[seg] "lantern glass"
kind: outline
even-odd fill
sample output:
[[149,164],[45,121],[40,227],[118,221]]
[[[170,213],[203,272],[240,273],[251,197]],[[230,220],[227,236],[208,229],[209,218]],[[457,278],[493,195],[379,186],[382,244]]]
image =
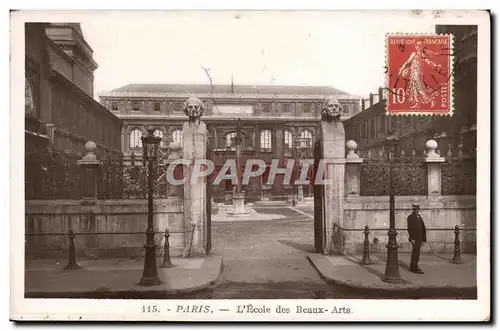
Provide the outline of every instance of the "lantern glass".
[[155,161],[157,159],[158,155],[158,151],[160,142],[161,142],[161,138],[157,137],[150,133],[147,137],[143,137],[142,139],[143,147],[143,157],[147,160]]
[[310,148],[310,146],[311,142],[309,138],[298,138],[295,140],[295,144],[296,148]]

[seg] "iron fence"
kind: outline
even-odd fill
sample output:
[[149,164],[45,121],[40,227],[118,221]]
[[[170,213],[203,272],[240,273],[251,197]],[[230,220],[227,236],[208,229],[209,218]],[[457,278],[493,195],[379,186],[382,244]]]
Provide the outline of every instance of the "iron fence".
[[427,165],[425,162],[425,155],[417,155],[414,150],[410,155],[406,155],[404,151],[392,161],[388,160],[382,150],[375,158],[370,152],[361,165],[360,178],[360,196],[384,196],[389,195],[389,167],[392,167],[392,180],[395,195],[427,195],[428,190],[427,185]]
[[[89,185],[93,185],[94,179],[97,184],[97,199],[147,199],[148,167],[144,166],[141,157],[137,157],[132,153],[129,157],[121,154],[109,154],[102,159],[100,166],[95,169],[83,169],[77,162],[83,155],[63,153],[53,149],[44,149],[44,150],[26,154],[25,165],[25,200],[54,199],[80,199],[86,196]],[[153,190],[155,199],[166,198],[172,196],[183,197],[183,189],[181,185],[172,185],[168,183],[165,173],[168,165],[158,162],[153,169],[154,186]],[[174,176],[177,180],[182,178],[182,166],[180,165],[174,171]]]
[[476,195],[476,168],[477,170],[475,152],[472,151],[465,155],[461,149],[454,155],[450,149],[449,149],[444,162],[441,166],[441,190],[443,195]]

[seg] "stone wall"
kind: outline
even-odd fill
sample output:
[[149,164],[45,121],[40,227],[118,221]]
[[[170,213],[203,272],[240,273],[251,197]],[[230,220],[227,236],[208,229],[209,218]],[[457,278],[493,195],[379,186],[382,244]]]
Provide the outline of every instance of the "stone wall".
[[[395,196],[395,202],[396,206],[395,217],[398,234],[397,238],[400,252],[411,252],[411,246],[408,240],[407,225],[407,217],[412,211],[412,203],[420,203],[420,212],[427,229],[427,243],[422,245],[422,252],[431,253],[441,253],[446,252],[452,254],[454,247],[454,228],[457,224],[461,230],[460,236],[462,252],[476,253],[476,231],[467,229],[476,229],[476,196]],[[343,229],[341,233],[344,245],[343,252],[347,254],[358,253],[363,253],[364,226],[368,225],[370,229],[369,239],[370,243],[370,252],[386,253],[387,233],[389,226],[389,196],[352,196],[347,197],[343,205],[344,210]]]
[[[37,201],[31,200],[25,202],[25,217],[26,241],[26,255],[27,259],[55,257],[66,258],[68,254],[68,230],[73,230],[76,236],[75,243],[78,258],[109,257],[122,257],[126,258],[144,254],[145,234],[147,226],[147,200],[98,200],[93,204],[82,204],[81,200],[49,200]],[[156,231],[164,231],[167,227],[171,233],[169,242],[172,256],[180,256],[186,244],[185,233],[174,233],[180,231],[185,231],[183,219],[184,215],[183,200],[176,198],[155,200],[154,205],[153,217]],[[156,238],[158,256],[162,252],[164,241],[162,234],[157,234]],[[33,233],[47,233],[47,235],[28,235]],[[65,235],[53,235],[49,233],[62,233]],[[104,233],[102,234],[90,234],[84,235],[84,233]],[[137,232],[134,234],[122,234],[129,232]],[[121,234],[108,234],[117,232]]]

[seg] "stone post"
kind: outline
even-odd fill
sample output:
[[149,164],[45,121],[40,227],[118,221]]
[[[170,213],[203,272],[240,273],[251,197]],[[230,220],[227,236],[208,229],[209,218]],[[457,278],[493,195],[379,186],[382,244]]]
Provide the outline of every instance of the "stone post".
[[346,144],[348,151],[346,159],[346,189],[345,191],[347,196],[360,196],[360,170],[363,159],[358,156],[355,152],[357,145],[356,141],[350,140]]
[[322,150],[324,166],[324,177],[327,182],[324,187],[324,209],[325,213],[324,218],[325,230],[324,254],[343,253],[343,242],[342,233],[335,225],[343,226],[343,207],[345,179],[344,180],[346,159],[345,156],[345,133],[343,124],[340,120],[340,116],[342,111],[339,101],[335,98],[331,98],[325,102],[323,106],[321,126],[322,134]]
[[445,162],[445,158],[436,153],[438,146],[437,142],[434,140],[428,140],[426,143],[427,156],[425,160],[427,164],[428,168],[428,195],[430,196],[441,195],[441,163]]
[[[199,119],[203,111],[203,105],[199,99],[191,96],[184,104],[184,110],[190,119],[183,126],[183,158],[192,166],[188,166],[184,175],[187,179],[184,188],[184,214],[185,230],[191,229],[193,225],[197,226],[191,238],[191,233],[186,233],[186,242],[188,246],[183,254],[184,257],[196,255],[204,255],[206,227],[206,176],[198,176],[199,174],[194,174],[193,168],[196,160],[206,160],[207,136],[207,125]],[[198,178],[194,181],[193,174],[194,175]]]
[[101,165],[101,161],[97,159],[95,152],[97,146],[93,141],[89,141],[83,146],[88,153],[76,162],[80,165],[83,171],[82,178],[82,197],[83,203],[95,202],[97,199],[97,184],[98,178],[97,174]]
[[[168,156],[162,160],[165,166],[166,172],[162,175],[164,176],[161,181],[161,185],[166,185],[166,199],[155,199],[154,206],[155,213],[153,213],[154,223],[159,231],[163,232],[167,229],[171,229],[172,225],[169,222],[168,214],[163,212],[171,203],[179,204],[183,204],[183,192],[184,188],[183,185],[175,185],[169,181],[169,176],[173,176],[177,180],[182,180],[182,164],[178,164],[177,166],[173,165],[174,169],[169,169],[172,164],[181,158],[180,151],[180,144],[177,142],[170,142],[168,150]],[[163,247],[165,238],[163,236],[159,243]],[[182,243],[185,247],[187,244],[184,237]],[[175,247],[178,244],[174,244]],[[168,172],[172,171],[172,173]]]

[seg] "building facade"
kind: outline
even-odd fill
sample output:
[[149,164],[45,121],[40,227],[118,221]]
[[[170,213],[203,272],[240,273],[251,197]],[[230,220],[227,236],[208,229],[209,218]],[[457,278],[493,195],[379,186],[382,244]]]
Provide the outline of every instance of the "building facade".
[[[477,99],[477,26],[456,25],[441,25],[436,27],[436,33],[451,33],[454,37],[454,51],[452,55],[454,62],[453,74],[454,92],[454,111],[453,116],[385,116],[385,101],[386,93],[381,87],[377,94],[371,94],[369,105],[362,101],[362,108],[360,113],[348,119],[345,123],[346,136],[348,140],[356,140],[361,155],[366,156],[369,149],[373,153],[377,153],[382,149],[382,143],[391,131],[401,140],[399,147],[408,153],[414,150],[418,153],[424,152],[426,140],[433,139],[437,141],[442,155],[448,153],[449,148],[454,153],[460,150],[473,155],[476,147]],[[374,103],[374,95],[378,101]]]
[[[319,132],[321,106],[325,99],[333,96],[338,98],[342,104],[345,118],[351,116],[359,111],[360,98],[329,87],[218,85],[142,85],[132,84],[101,94],[100,101],[106,108],[118,116],[124,123],[121,136],[122,150],[125,154],[142,154],[141,137],[145,134],[147,126],[154,126],[156,135],[163,138],[160,146],[167,147],[170,141],[176,141],[182,145],[182,125],[187,119],[182,110],[183,102],[190,96],[197,96],[204,104],[205,111],[202,119],[207,125],[210,136],[211,159],[215,164],[217,172],[226,160],[235,158],[235,150],[233,138],[236,134],[236,118],[241,118],[241,130],[244,137],[242,144],[242,165],[249,159],[263,159],[269,167],[273,159],[278,159],[280,167],[284,167],[289,159],[306,158],[312,158],[313,144]],[[259,178],[252,179],[244,189],[249,199],[257,199],[265,195],[285,198],[293,188],[283,184],[282,178],[278,178],[273,186],[266,185],[268,170]],[[227,179],[214,188],[213,196],[217,199],[222,198],[234,189]],[[305,195],[309,194],[310,188],[304,187]]]
[[96,142],[98,148],[97,153],[119,153],[121,149],[121,120],[115,115],[93,99],[93,73],[97,66],[92,57],[92,50],[83,37],[79,24],[59,23],[26,23],[25,28],[25,100],[26,137],[27,150],[44,146],[48,146],[65,153],[80,153],[84,151],[83,146],[89,140]]
[[92,51],[83,38],[79,24],[55,23],[25,23],[25,199],[68,199],[81,197],[81,170],[76,161],[85,153],[84,144],[90,140],[94,141],[97,146],[96,153],[98,157],[121,154],[121,120],[93,98],[93,72],[97,66],[92,59]]

